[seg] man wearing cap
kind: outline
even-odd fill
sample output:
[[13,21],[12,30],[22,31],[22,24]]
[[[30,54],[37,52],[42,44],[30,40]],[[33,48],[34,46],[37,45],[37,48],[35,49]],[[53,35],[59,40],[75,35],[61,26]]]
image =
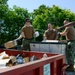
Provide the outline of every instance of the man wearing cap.
[[[69,71],[74,71],[74,65],[75,51],[75,30],[73,26],[69,26],[71,27],[66,27],[64,31],[59,34],[62,36],[66,36],[66,40],[68,41],[67,45],[66,56],[67,62],[69,66],[66,70]],[[68,24],[69,22],[70,21],[66,20],[64,21],[64,25]]]
[[30,51],[30,42],[31,42],[34,35],[34,29],[30,23],[30,21],[27,17],[25,21],[26,22],[25,26],[22,27],[22,32],[18,39],[19,39],[23,38],[22,45],[22,50],[25,50]]
[[48,24],[48,29],[45,31],[44,36],[45,40],[56,40],[57,38],[57,33],[55,29],[53,29],[53,27],[51,23]]

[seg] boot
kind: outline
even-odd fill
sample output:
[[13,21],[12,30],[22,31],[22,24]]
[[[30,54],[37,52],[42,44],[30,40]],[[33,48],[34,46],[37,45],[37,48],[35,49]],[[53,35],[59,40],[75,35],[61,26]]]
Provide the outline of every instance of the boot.
[[69,65],[66,69],[66,71],[74,72],[74,66],[73,65]]

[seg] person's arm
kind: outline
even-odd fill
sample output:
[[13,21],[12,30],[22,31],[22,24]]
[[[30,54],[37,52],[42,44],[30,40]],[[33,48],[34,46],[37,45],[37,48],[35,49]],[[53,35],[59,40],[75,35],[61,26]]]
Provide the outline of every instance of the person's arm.
[[59,34],[62,36],[66,36],[69,30],[69,28],[67,28],[62,32]]
[[56,36],[55,40],[59,39],[58,38],[57,33]]
[[45,30],[44,36],[44,40],[47,40],[46,33],[46,32]]
[[17,39],[18,40],[24,37],[25,39],[24,33],[23,31]]
[[58,35],[56,30],[54,28],[55,32],[54,40],[57,40],[58,39]]
[[59,35],[64,36],[68,33],[64,31],[64,32],[59,33],[61,34]]

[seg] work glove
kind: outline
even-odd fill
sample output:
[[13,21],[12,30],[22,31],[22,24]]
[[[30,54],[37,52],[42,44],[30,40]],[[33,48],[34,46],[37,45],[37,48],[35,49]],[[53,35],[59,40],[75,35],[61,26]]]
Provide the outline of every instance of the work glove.
[[57,33],[58,37],[62,36],[60,34],[60,32]]
[[15,42],[18,44],[16,45],[21,45],[22,43],[22,39],[15,39]]

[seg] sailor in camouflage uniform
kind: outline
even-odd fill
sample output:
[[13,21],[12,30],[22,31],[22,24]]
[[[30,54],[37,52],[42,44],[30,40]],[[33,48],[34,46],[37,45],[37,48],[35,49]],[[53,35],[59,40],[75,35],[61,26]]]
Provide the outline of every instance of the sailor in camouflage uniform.
[[26,22],[25,26],[22,27],[22,32],[18,39],[19,39],[23,38],[22,45],[22,50],[25,50],[30,51],[30,42],[32,42],[32,39],[34,35],[34,29],[32,25],[30,24],[30,20],[28,18],[24,21]]
[[[66,27],[64,31],[59,34],[62,36],[66,36],[67,43],[66,56],[67,62],[69,66],[68,66],[66,70],[69,71],[74,71],[74,66],[75,52],[75,30],[73,26],[69,26],[71,27]],[[70,22],[67,20],[65,20],[64,23],[64,25]]]
[[55,29],[53,29],[53,27],[51,23],[48,24],[48,28],[45,32],[44,35],[44,39],[47,40],[57,40],[58,36],[57,38],[57,33]]

